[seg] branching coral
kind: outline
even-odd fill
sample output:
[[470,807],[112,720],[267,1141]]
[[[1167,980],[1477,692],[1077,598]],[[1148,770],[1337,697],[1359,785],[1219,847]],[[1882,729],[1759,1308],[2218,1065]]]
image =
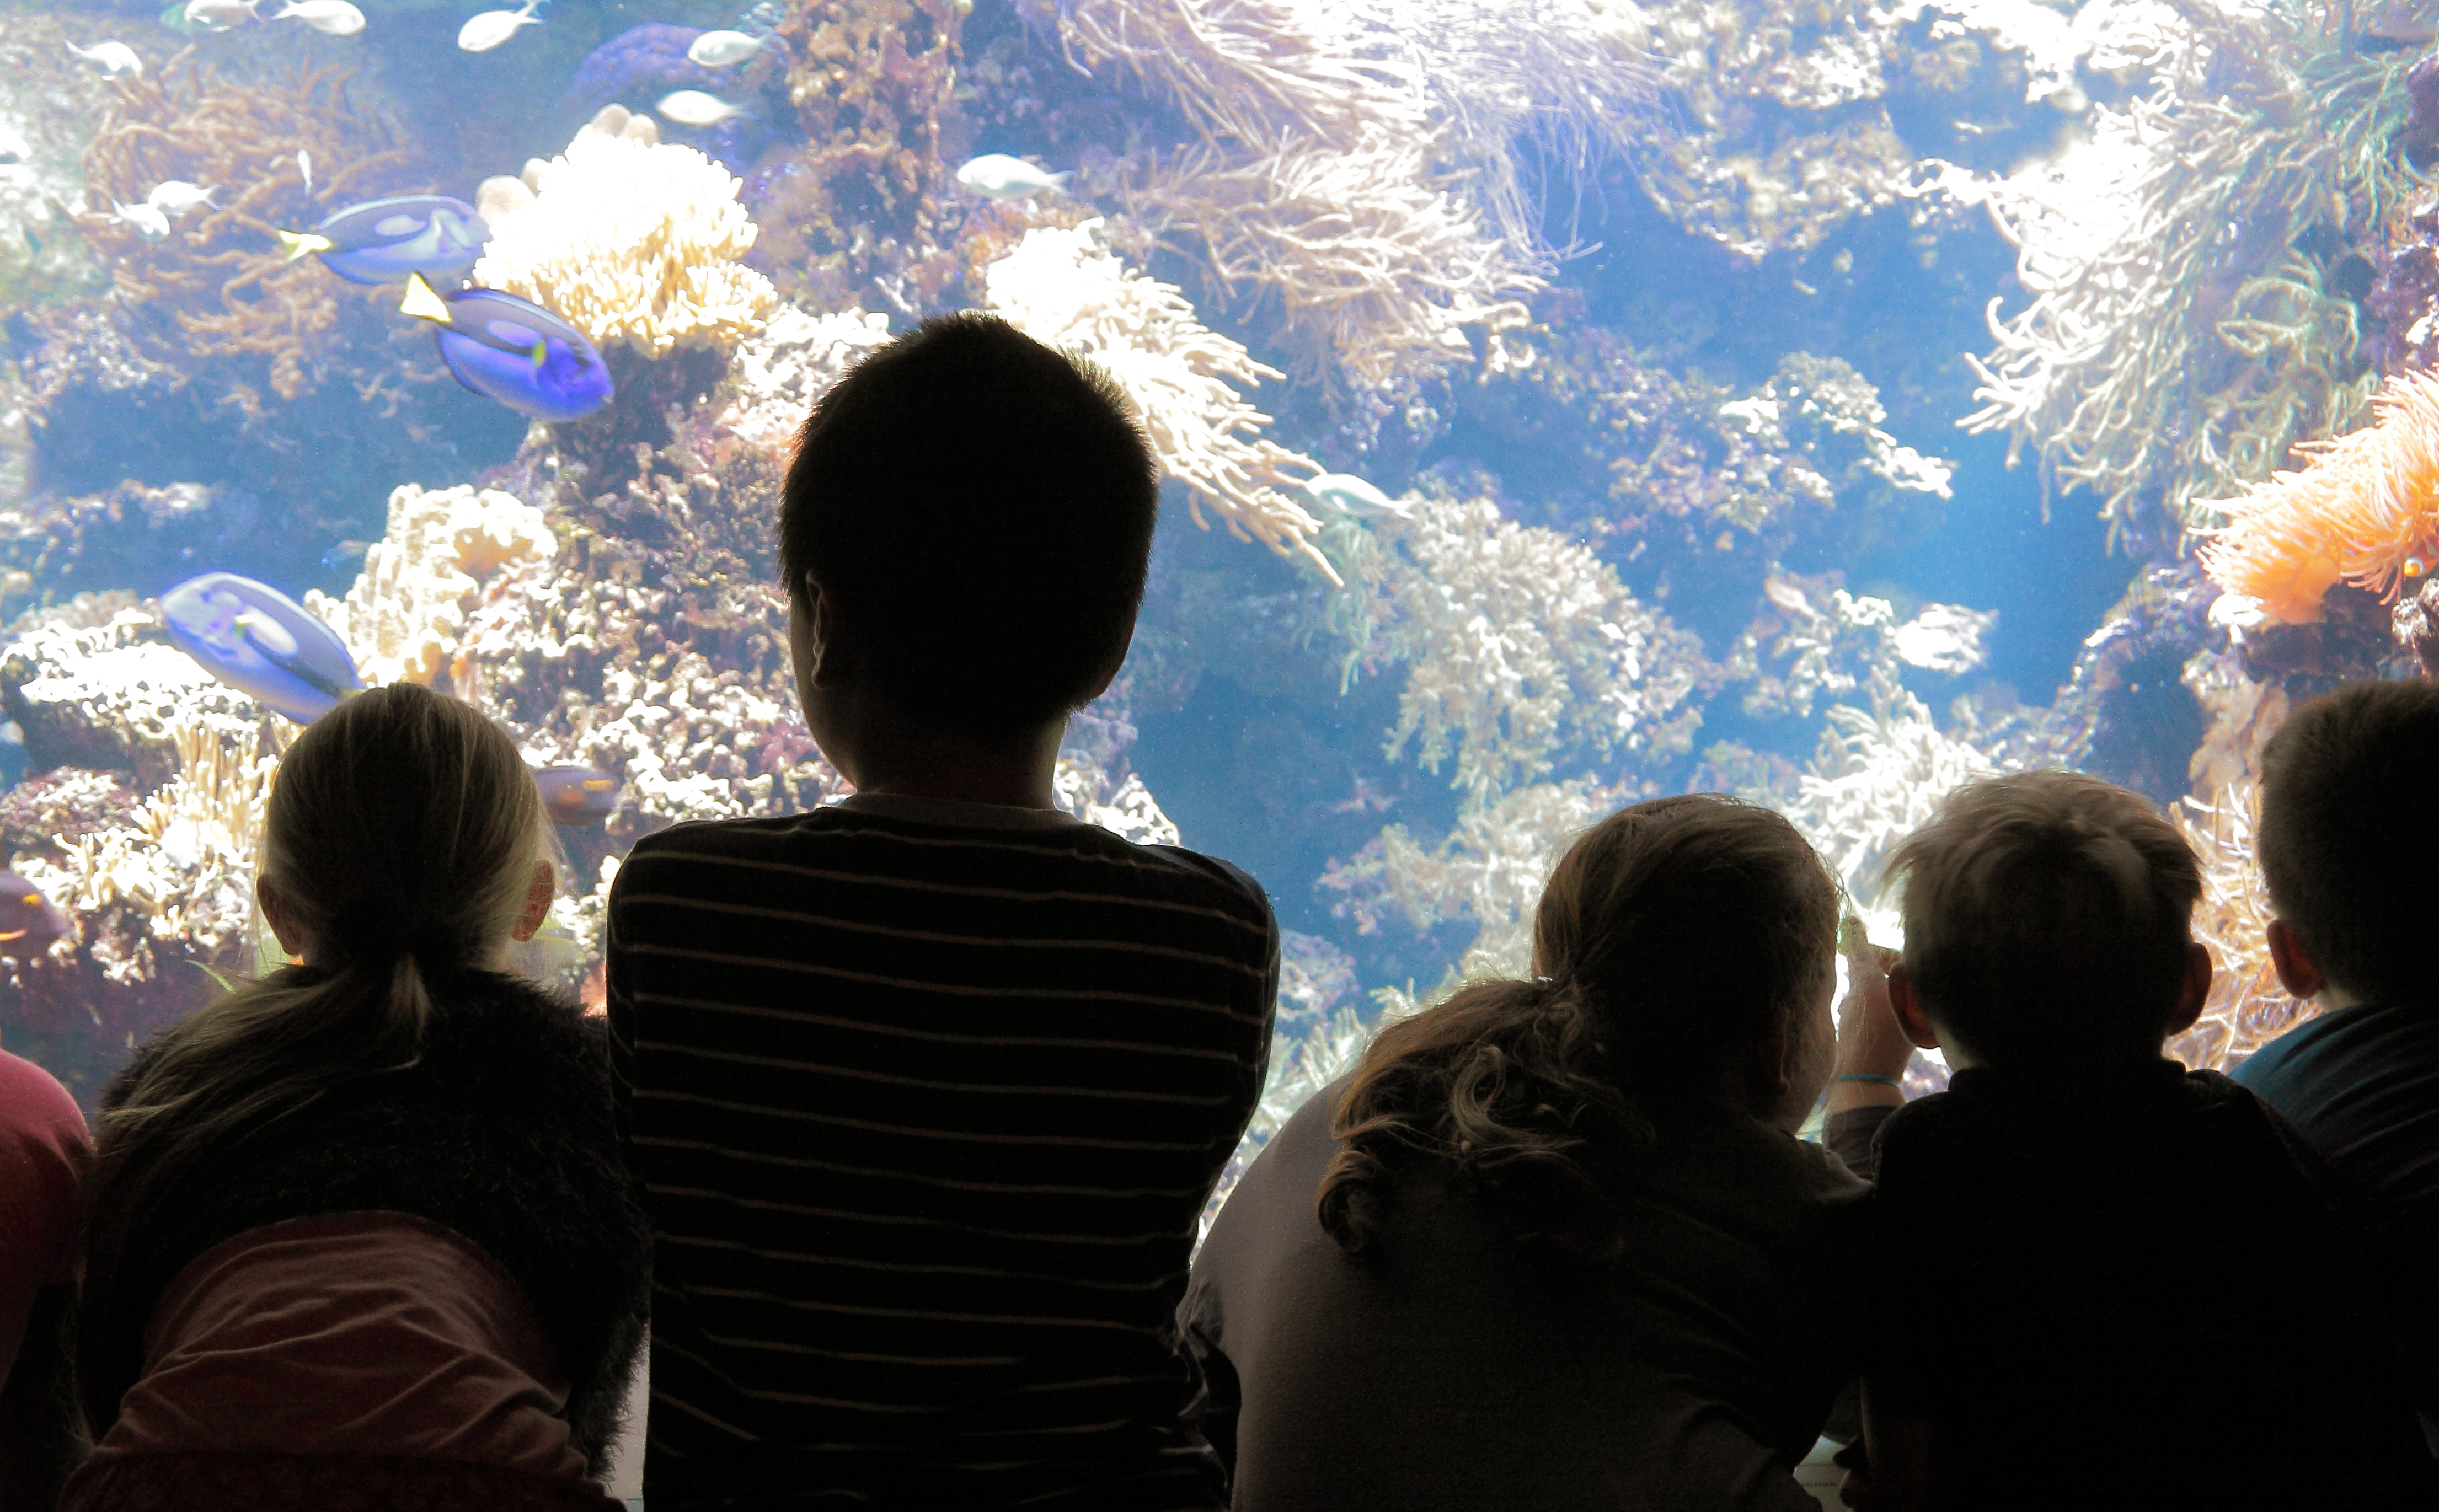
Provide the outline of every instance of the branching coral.
[[[329,65],[268,86],[236,84],[197,62],[190,46],[155,71],[123,80],[84,157],[88,211],[78,222],[89,244],[113,262],[113,276],[122,298],[173,313],[181,340],[160,340],[151,355],[190,374],[196,357],[227,357],[260,365],[260,381],[283,400],[294,400],[336,372],[376,389],[402,370],[396,363],[365,359],[385,349],[381,293],[343,283],[314,262],[287,262],[276,232],[318,222],[328,207],[427,186],[422,157],[383,110],[351,89],[351,72]],[[169,236],[157,240],[108,213],[114,202],[139,205],[155,187],[172,179],[215,188],[214,200],[171,224]],[[249,366],[232,388],[248,409],[257,403]],[[310,191],[298,166],[300,152],[321,167]],[[416,375],[436,379],[439,370],[428,365]]]
[[1789,352],[1760,389],[1746,394],[1698,372],[1671,373],[1632,349],[1619,334],[1597,328],[1540,325],[1501,336],[1502,370],[1470,387],[1468,415],[1529,463],[1551,490],[1544,521],[1591,535],[1630,560],[1657,553],[1665,567],[1710,576],[1728,565],[1757,580],[1765,565],[1798,547],[1860,549],[1895,532],[1949,492],[1950,464],[1905,446],[1882,427],[1887,416],[1876,387],[1843,360]]
[[1203,327],[1179,290],[1130,268],[1108,248],[1099,220],[1071,227],[1037,227],[985,271],[985,304],[1039,341],[1080,353],[1104,366],[1132,397],[1161,465],[1189,489],[1189,507],[1199,525],[1206,504],[1239,539],[1258,539],[1283,556],[1301,554],[1336,583],[1339,575],[1312,543],[1320,524],[1297,499],[1305,480],[1322,471],[1318,464],[1262,435],[1271,420],[1240,396],[1239,387],[1282,375],[1254,360],[1244,347]]
[[757,232],[737,197],[741,182],[695,149],[655,142],[626,133],[627,112],[612,106],[575,136],[562,155],[528,168],[532,202],[490,222],[491,240],[473,272],[476,283],[524,296],[559,312],[602,345],[624,341],[653,356],[680,346],[729,346],[757,331],[777,295],[768,277],[741,263]]
[[1532,917],[1550,870],[1576,835],[1618,805],[1620,795],[1581,778],[1527,785],[1463,813],[1456,827],[1434,846],[1427,848],[1402,826],[1392,825],[1351,861],[1331,865],[1317,885],[1346,896],[1332,905],[1334,916],[1352,918],[1361,934],[1370,934],[1390,919],[1422,932],[1469,916],[1480,922],[1479,933],[1453,968],[1457,977],[1529,974]]
[[1505,521],[1490,498],[1415,500],[1412,523],[1384,519],[1370,528],[1350,523],[1332,531],[1356,585],[1326,609],[1331,628],[1348,642],[1347,675],[1361,663],[1403,662],[1408,673],[1388,751],[1394,758],[1413,740],[1419,761],[1433,770],[1453,756],[1455,784],[1473,806],[1551,773],[1561,760],[1625,757],[1654,761],[1685,750],[1700,718],[1687,699],[1710,675],[1697,641],[1636,600],[1594,552],[1550,530]]
[[1869,908],[1878,892],[1878,866],[1896,842],[1930,819],[1946,794],[1968,780],[1996,771],[1985,753],[1938,730],[1926,705],[1883,671],[1875,671],[1868,709],[1842,703],[1827,711],[1828,726],[1809,769],[1799,777],[1797,795],[1784,811],[1805,832],[1857,903]]
[[1469,329],[1489,335],[1525,324],[1529,313],[1517,297],[1539,290],[1543,281],[1426,167],[1427,141],[1373,127],[1349,145],[1307,137],[1252,160],[1235,161],[1209,146],[1183,152],[1126,196],[1130,216],[1158,236],[1192,232],[1220,284],[1276,300],[1301,377],[1319,376],[1334,367],[1358,386],[1387,387],[1412,382],[1474,360]]
[[1810,715],[1816,696],[1852,693],[1879,668],[1893,673],[1901,665],[1953,675],[1979,667],[1986,654],[1982,642],[1996,623],[1997,614],[1947,604],[1927,604],[1914,618],[1899,623],[1895,607],[1887,598],[1852,596],[1830,577],[1812,579],[1775,574],[1764,581],[1764,613],[1739,635],[1721,668],[1728,681],[1753,680],[1742,705],[1754,718]]
[[384,538],[368,548],[361,576],[342,601],[309,593],[306,605],[329,622],[353,651],[360,672],[369,684],[412,681],[449,687],[462,674],[468,613],[487,578],[510,563],[547,563],[557,544],[540,511],[501,491],[466,486],[432,491],[408,483],[392,491]]
[[2439,375],[2410,371],[2391,379],[2377,400],[2374,422],[2330,441],[2303,443],[2295,449],[2308,459],[2300,471],[2280,471],[2268,482],[2251,484],[2237,496],[2199,505],[2227,517],[2226,526],[2209,533],[2199,556],[2212,579],[2241,600],[2221,614],[2262,616],[2287,624],[2313,623],[2322,617],[2322,600],[2333,583],[2345,580],[2394,600],[2401,584],[2439,567]]
[[2408,53],[2358,53],[2299,8],[2183,5],[2179,27],[2126,7],[2150,86],[2121,111],[2098,107],[2093,136],[2050,162],[2030,167],[1987,189],[1990,212],[2020,249],[2018,273],[2033,302],[2003,321],[1992,304],[1993,353],[1976,363],[1983,406],[1965,424],[2037,444],[2046,477],[2092,489],[2116,531],[2137,523],[2154,499],[2163,509],[2149,527],[2169,534],[2194,512],[2190,504],[2269,475],[2297,441],[2343,430],[2360,414],[2375,382],[2357,355],[2356,305],[2331,279],[2354,240],[2388,222],[2412,182],[2389,143],[2405,112]]

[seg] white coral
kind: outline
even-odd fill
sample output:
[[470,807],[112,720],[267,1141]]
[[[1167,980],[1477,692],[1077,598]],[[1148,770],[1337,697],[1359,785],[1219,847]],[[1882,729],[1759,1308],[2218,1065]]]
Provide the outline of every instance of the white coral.
[[479,285],[514,294],[554,310],[601,345],[624,340],[653,356],[683,344],[731,344],[756,333],[778,294],[769,279],[741,261],[757,234],[738,197],[741,182],[700,151],[588,127],[579,132],[561,155],[528,169],[533,202],[490,221],[491,240],[472,275]]
[[[1876,913],[1879,865],[1897,841],[1931,819],[1948,793],[1972,778],[1995,774],[1998,769],[1984,752],[1937,729],[1926,705],[1881,668],[1874,670],[1868,709],[1841,704],[1827,711],[1828,725],[1810,769],[1800,777],[1798,797],[1785,811],[1814,845],[1858,905]],[[1876,918],[1876,934],[1888,934]]]
[[793,305],[782,305],[760,332],[747,339],[738,349],[729,373],[735,396],[717,422],[722,429],[757,446],[774,451],[787,447],[815,404],[862,353],[889,341],[887,316],[856,309],[816,315]]
[[1302,554],[1337,583],[1338,573],[1311,543],[1320,524],[1296,499],[1305,480],[1323,471],[1319,464],[1263,435],[1272,420],[1244,399],[1238,389],[1281,374],[1253,359],[1243,346],[1204,327],[1179,290],[1130,268],[1109,249],[1101,220],[1068,227],[1037,226],[984,271],[985,304],[1035,340],[1086,356],[1104,367],[1132,398],[1162,467],[1189,489],[1189,507],[1199,525],[1207,504],[1239,539],[1258,539],[1282,555]]
[[362,573],[343,601],[309,592],[306,606],[329,622],[349,647],[367,683],[455,681],[470,613],[490,578],[511,565],[547,563],[558,548],[543,513],[504,491],[463,486],[438,490],[409,484],[392,490],[384,537],[368,549]]

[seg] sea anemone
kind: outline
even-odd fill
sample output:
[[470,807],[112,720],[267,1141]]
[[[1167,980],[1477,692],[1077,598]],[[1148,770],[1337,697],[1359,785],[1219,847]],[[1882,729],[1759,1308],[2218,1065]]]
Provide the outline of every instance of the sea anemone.
[[2265,617],[2289,625],[2318,622],[2324,594],[2341,579],[2394,599],[2404,581],[2423,577],[2439,558],[2439,374],[2420,370],[2392,377],[2376,400],[2374,423],[2332,440],[2299,444],[2295,450],[2308,458],[2305,467],[2247,487],[2245,494],[2207,506],[2224,512],[2230,523],[2209,535],[2199,553],[2203,568],[2223,590],[2256,603]]

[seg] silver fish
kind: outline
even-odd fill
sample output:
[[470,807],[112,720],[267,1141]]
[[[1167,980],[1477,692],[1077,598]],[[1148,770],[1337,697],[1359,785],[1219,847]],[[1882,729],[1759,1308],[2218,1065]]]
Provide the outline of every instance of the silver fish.
[[143,70],[141,60],[132,47],[122,42],[108,39],[86,48],[68,43],[67,49],[77,57],[99,68],[110,77],[140,76]]
[[742,62],[763,48],[763,39],[734,30],[712,30],[703,32],[691,43],[686,53],[688,61],[700,66],[710,68],[726,67]]
[[1054,190],[1063,190],[1071,175],[1067,172],[1052,173],[1021,158],[1000,153],[988,153],[970,159],[957,169],[955,176],[960,185],[987,197],[1003,201],[1023,201]]
[[1328,504],[1349,518],[1391,518],[1412,521],[1415,509],[1411,503],[1391,498],[1367,480],[1350,473],[1324,472],[1308,481],[1305,487],[1316,499]]
[[188,27],[210,32],[223,31],[258,18],[256,9],[257,0],[188,0],[182,14]]
[[702,91],[680,90],[664,97],[654,107],[658,114],[682,125],[699,128],[712,126],[733,118],[743,117],[751,118],[751,113],[740,107]]
[[169,219],[161,209],[149,203],[140,203],[132,206],[114,201],[112,213],[109,218],[113,222],[132,225],[149,240],[167,239],[171,229]]
[[304,188],[309,194],[312,193],[312,167],[310,151],[301,149],[296,154],[295,159],[302,180]]
[[540,0],[525,0],[521,9],[516,10],[500,9],[482,12],[469,19],[461,27],[456,43],[460,49],[471,52],[486,52],[505,44],[521,27],[542,24],[532,13]]
[[273,20],[294,19],[324,34],[342,37],[356,35],[364,30],[366,23],[364,13],[348,0],[291,0],[287,7],[275,14]]
[[180,218],[201,206],[208,205],[219,208],[211,197],[218,191],[218,186],[204,187],[187,181],[171,180],[158,184],[148,195],[145,203],[172,219]]

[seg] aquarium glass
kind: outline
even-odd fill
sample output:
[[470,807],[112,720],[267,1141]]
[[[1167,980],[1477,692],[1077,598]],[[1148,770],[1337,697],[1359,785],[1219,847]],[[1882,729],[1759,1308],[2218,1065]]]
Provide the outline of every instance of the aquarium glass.
[[1728,792],[1784,810],[1810,836],[1880,940],[1896,942],[1879,860],[1953,786],[1978,774],[2067,765],[2130,786],[2167,808],[2207,863],[2200,929],[2222,969],[2180,1057],[2225,1067],[2303,1013],[2264,969],[2250,836],[2260,744],[2295,701],[2353,677],[2413,675],[2432,658],[2439,384],[2414,376],[2439,350],[2439,76],[2430,7],[2193,0],[1901,0],[1871,7],[1740,0],[10,0],[0,40],[0,1044],[55,1072],[89,1108],[134,1046],[268,961],[251,895],[258,822],[280,751],[353,687],[414,679],[471,700],[511,730],[543,782],[568,864],[554,918],[525,966],[597,1002],[602,902],[625,849],[672,822],[803,809],[844,792],[797,712],[772,532],[794,428],[858,356],[932,314],[976,307],[1104,365],[1134,396],[1167,478],[1148,596],[1123,674],[1070,725],[1057,793],[1091,823],[1229,858],[1266,884],[1285,932],[1277,1041],[1255,1142],[1397,1016],[1470,974],[1520,972],[1548,863],[1591,820],[1653,793]]

